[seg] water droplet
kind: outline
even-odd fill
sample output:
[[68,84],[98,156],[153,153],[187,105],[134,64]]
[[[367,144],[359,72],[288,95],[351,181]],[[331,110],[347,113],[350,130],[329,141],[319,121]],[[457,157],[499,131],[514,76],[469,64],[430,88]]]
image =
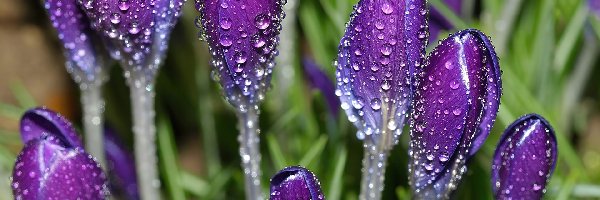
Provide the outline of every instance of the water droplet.
[[453,89],[458,89],[459,85],[460,84],[456,81],[452,81],[450,84],[450,88]]
[[120,1],[118,6],[121,11],[126,11],[130,8],[130,4],[126,1]]
[[137,23],[135,22],[134,21],[131,25],[130,30],[129,28],[129,33],[134,34],[136,34],[140,32],[140,30]]
[[269,27],[271,21],[267,15],[263,14],[260,14],[255,17],[255,26],[259,29],[263,30]]
[[229,35],[225,34],[220,37],[220,41],[219,41],[222,46],[227,47],[231,46],[233,43],[233,41]]
[[242,64],[246,62],[247,58],[246,54],[243,52],[236,52],[234,56],[235,58],[235,62],[239,64]]
[[232,25],[232,21],[228,18],[223,18],[220,22],[220,27],[225,30],[229,30],[230,29]]
[[371,103],[371,108],[374,110],[379,110],[381,107],[381,100],[379,98],[375,98],[371,100],[370,105]]
[[456,108],[458,109],[453,110],[453,114],[457,116],[461,114],[462,110],[460,108]]
[[121,15],[118,13],[112,13],[110,19],[111,23],[116,24],[120,23],[120,21]]
[[393,8],[390,4],[386,3],[382,5],[381,9],[383,12],[384,13],[389,15],[390,14],[393,12]]

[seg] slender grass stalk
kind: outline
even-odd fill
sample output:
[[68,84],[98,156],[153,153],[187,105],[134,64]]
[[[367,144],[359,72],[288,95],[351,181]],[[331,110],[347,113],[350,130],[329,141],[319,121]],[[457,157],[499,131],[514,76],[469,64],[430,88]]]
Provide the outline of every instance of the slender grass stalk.
[[261,158],[259,144],[259,135],[260,131],[258,125],[258,121],[259,113],[258,109],[250,108],[243,112],[238,110],[238,117],[240,133],[238,139],[240,143],[240,154],[242,161],[242,166],[244,171],[246,199],[258,200],[262,200],[263,196],[261,191],[260,176],[261,178],[260,163]]
[[97,161],[101,166],[105,171],[107,169],[105,155],[104,146],[103,117],[105,103],[102,95],[102,84],[87,84],[86,86],[81,88],[81,101],[83,109],[83,125],[85,136],[85,146],[87,151],[96,158]]
[[153,200],[160,199],[160,182],[157,169],[156,145],[155,142],[156,137],[154,101],[155,92],[153,89],[153,83],[144,85],[140,84],[130,84],[133,119],[134,147],[139,194],[142,200]]

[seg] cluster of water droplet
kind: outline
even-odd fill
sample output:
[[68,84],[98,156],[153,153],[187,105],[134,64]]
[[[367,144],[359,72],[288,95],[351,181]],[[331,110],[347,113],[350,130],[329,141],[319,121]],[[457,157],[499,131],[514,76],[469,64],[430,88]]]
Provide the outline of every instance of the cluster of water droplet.
[[133,74],[142,76],[151,82],[164,58],[170,33],[178,18],[181,12],[181,7],[185,1],[181,0],[120,0],[115,4],[106,0],[102,1],[88,0],[78,0],[83,9],[88,16],[92,23],[92,28],[102,34],[107,41],[110,53],[113,58],[120,61],[121,65],[125,68],[127,78]]
[[498,199],[513,198],[518,198],[537,199],[541,198],[546,191],[545,187],[552,173],[556,160],[556,141],[554,137],[554,133],[547,123],[542,121],[537,115],[527,115],[511,125],[505,132],[498,145],[492,167],[493,188],[495,195]]
[[226,99],[239,110],[243,112],[251,105],[253,110],[263,98],[265,93],[269,86],[271,77],[272,69],[275,65],[274,58],[277,54],[278,36],[281,29],[281,22],[285,15],[282,8],[286,1],[269,1],[265,3],[248,4],[248,2],[226,1],[221,2],[217,1],[198,1],[197,7],[201,14],[197,19],[196,24],[201,29],[200,38],[208,41],[211,54],[213,58],[212,63],[213,67],[212,78],[220,82],[224,90]]
[[500,94],[499,69],[495,55],[486,36],[475,30],[466,30],[453,35],[441,42],[430,55],[422,72],[418,74],[411,124],[411,142],[409,152],[411,159],[409,170],[411,184],[415,190],[416,195],[426,198],[449,198],[450,194],[456,187],[466,169],[465,163],[478,149],[487,136],[494,122],[498,110]]
[[64,52],[67,61],[66,62],[67,71],[71,74],[75,81],[85,88],[90,84],[94,84],[98,85],[105,81],[104,70],[108,58],[104,48],[97,35],[90,27],[88,19],[80,8],[75,0],[47,0],[44,5],[48,13],[53,26],[57,31],[58,37],[63,44]]
[[[346,26],[346,32],[340,43],[338,59],[334,64],[337,68],[336,75],[337,87],[336,94],[341,100],[341,107],[345,110],[349,120],[358,128],[357,137],[365,140],[366,144],[382,145],[389,149],[397,142],[409,110],[413,80],[414,68],[420,67],[424,56],[427,34],[427,25],[425,19],[427,11],[425,7],[409,1],[406,5],[396,5],[385,1],[379,2],[361,1],[355,6],[349,22]],[[382,134],[392,135],[386,141],[382,141]]]

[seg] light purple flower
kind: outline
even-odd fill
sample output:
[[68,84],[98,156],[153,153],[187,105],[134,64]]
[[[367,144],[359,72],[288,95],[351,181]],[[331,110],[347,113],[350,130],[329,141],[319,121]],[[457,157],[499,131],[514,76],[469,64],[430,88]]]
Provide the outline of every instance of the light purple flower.
[[32,200],[41,199],[105,199],[108,193],[106,176],[92,156],[84,152],[80,141],[70,123],[63,116],[44,108],[35,108],[26,112],[21,119],[21,135],[25,145],[17,158],[11,179],[13,192],[16,199]]
[[53,26],[56,30],[59,38],[63,45],[67,69],[76,82],[87,84],[98,84],[104,81],[104,69],[109,59],[105,49],[99,37],[90,27],[90,22],[77,3],[77,0],[46,0],[44,5],[49,14]]
[[410,153],[410,182],[416,197],[427,199],[447,199],[460,181],[462,175],[466,170],[466,163],[479,149],[487,137],[495,121],[500,102],[501,90],[500,70],[497,57],[493,47],[487,36],[475,29],[468,29],[453,34],[441,42],[428,57],[426,65],[419,71],[412,112]]
[[270,196],[269,200],[323,200],[325,198],[321,190],[320,183],[316,176],[310,171],[300,166],[291,166],[283,169],[271,178]]
[[92,23],[92,28],[98,32],[109,45],[109,49],[113,58],[120,61],[123,66],[126,70],[126,76],[142,76],[149,81],[153,80],[158,68],[164,59],[171,30],[174,26],[181,13],[181,7],[185,0],[79,0],[80,4]]
[[278,37],[281,27],[281,22],[284,16],[282,8],[284,1],[278,0],[262,0],[248,1],[226,0],[196,0],[196,6],[200,14],[199,23],[203,30],[203,34],[207,41],[213,58],[213,74],[219,81],[224,90],[225,97],[236,109],[241,110],[248,109],[244,106],[256,106],[264,97],[265,92],[269,87],[274,59],[277,54]]
[[542,199],[547,184],[555,168],[558,152],[557,144],[553,129],[547,121],[542,117],[536,114],[528,114],[520,118],[514,122],[506,129],[499,142],[494,156],[492,168],[492,186],[494,193],[496,199]]
[[341,106],[345,111],[349,119],[358,129],[357,137],[364,140],[368,144],[380,145],[383,134],[389,134],[391,139],[384,141],[391,143],[383,145],[389,148],[396,143],[408,114],[412,95],[411,91],[413,87],[415,68],[420,67],[423,63],[427,38],[426,8],[425,1],[411,0],[361,0],[355,7],[339,47],[336,76],[337,86],[336,95],[340,96]]

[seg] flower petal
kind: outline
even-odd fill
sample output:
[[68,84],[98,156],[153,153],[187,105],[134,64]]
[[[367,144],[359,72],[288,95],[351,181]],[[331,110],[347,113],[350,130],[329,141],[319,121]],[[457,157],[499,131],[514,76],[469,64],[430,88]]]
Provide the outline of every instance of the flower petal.
[[102,81],[103,69],[108,59],[104,48],[97,34],[91,30],[89,21],[77,3],[77,0],[45,0],[45,7],[49,14],[53,27],[57,30],[59,38],[63,44],[65,55],[67,59],[67,69],[77,82],[90,83],[94,83],[97,81]]
[[81,0],[81,5],[93,24],[93,28],[97,31],[110,43],[109,47],[113,58],[120,60],[122,64],[128,72],[134,72],[133,76],[141,73],[146,76],[149,80],[153,80],[155,74],[159,66],[162,62],[166,50],[170,32],[179,17],[184,0]]
[[337,87],[336,94],[341,98],[341,107],[345,110],[349,120],[355,124],[359,131],[357,135],[359,139],[363,139],[367,134],[367,142],[377,143],[382,132],[394,132],[394,138],[398,137],[401,132],[410,104],[413,75],[415,67],[421,66],[424,60],[425,46],[427,42],[427,25],[425,20],[427,12],[425,1],[413,0],[400,1],[396,0],[362,0],[356,5],[343,37],[340,42],[336,73]]
[[335,86],[329,77],[314,61],[309,58],[304,58],[303,61],[304,71],[305,75],[309,81],[311,88],[320,90],[322,95],[324,96],[329,108],[330,112],[333,116],[337,117],[340,105],[340,101],[338,97],[334,95],[335,91]]
[[204,35],[207,39],[213,59],[212,63],[214,72],[224,90],[226,99],[237,108],[243,105],[255,105],[262,100],[265,92],[269,87],[274,58],[277,54],[278,35],[281,28],[281,22],[284,16],[282,7],[285,1],[277,0],[239,1],[235,0],[196,0],[196,6],[200,13],[200,23],[204,31]]
[[450,192],[454,190],[462,175],[466,170],[465,163],[479,148],[486,139],[495,120],[498,109],[501,92],[500,71],[494,49],[487,37],[478,30],[468,29],[454,34],[440,43],[431,54],[426,65],[419,74],[415,98],[413,102],[413,118],[411,126],[410,164],[411,178],[411,183],[416,195],[426,198],[448,198]]
[[83,148],[82,143],[71,123],[61,115],[46,108],[38,107],[29,110],[25,112],[21,119],[20,126],[21,136],[24,143],[27,143],[46,135],[50,135],[60,139],[61,145],[70,148]]
[[553,172],[556,163],[558,151],[554,131],[548,122],[542,117],[536,114],[528,114],[518,119],[506,129],[500,140],[494,155],[492,170],[492,186],[496,199],[541,199],[545,192],[545,188],[548,181]]
[[16,199],[32,200],[37,199],[75,199],[79,198],[88,199],[104,199],[107,193],[106,186],[106,178],[99,165],[92,157],[81,149],[77,148],[66,148],[61,145],[60,139],[56,138],[51,134],[44,138],[28,142],[17,158],[12,177],[12,189]]
[[111,176],[110,180],[114,185],[116,190],[121,191],[125,197],[130,200],[135,200],[140,199],[137,186],[135,163],[132,153],[126,149],[112,129],[107,128],[105,131],[105,142],[104,142],[109,173]]
[[287,167],[278,172],[271,180],[270,200],[290,200],[303,199],[320,200],[325,198],[321,191],[320,183],[314,174],[310,171],[300,166],[290,166],[292,167]]
[[[441,14],[435,7],[431,7],[430,17],[429,22],[430,42],[434,42],[437,40],[439,33],[443,30],[449,30],[455,27],[450,23],[448,19]],[[462,7],[462,0],[444,0],[443,2],[453,11],[458,15],[461,13]]]

